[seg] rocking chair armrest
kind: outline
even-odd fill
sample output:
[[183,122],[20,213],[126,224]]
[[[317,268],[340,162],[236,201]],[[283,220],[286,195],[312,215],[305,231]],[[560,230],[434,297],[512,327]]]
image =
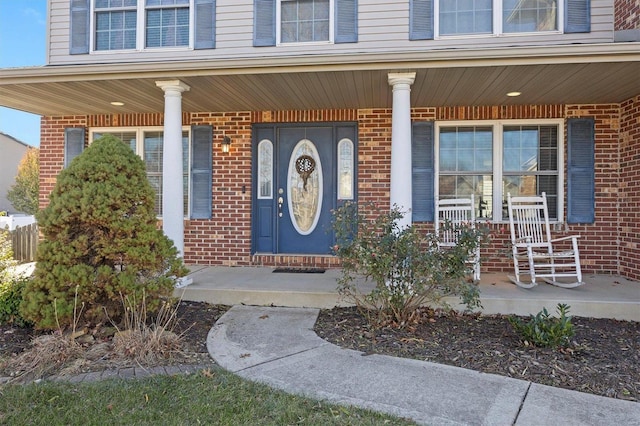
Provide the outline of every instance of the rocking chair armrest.
[[526,242],[524,243],[530,242],[531,238],[530,236],[524,236],[526,237],[521,237],[515,238],[515,242]]
[[571,239],[577,239],[581,237],[580,235],[574,235],[570,236],[567,236],[554,239],[553,239],[550,241],[551,243],[556,242],[558,242]]

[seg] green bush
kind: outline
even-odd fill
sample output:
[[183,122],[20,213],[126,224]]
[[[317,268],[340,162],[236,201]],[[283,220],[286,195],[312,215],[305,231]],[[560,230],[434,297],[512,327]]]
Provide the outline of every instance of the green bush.
[[[351,202],[334,211],[334,228],[337,243],[333,251],[341,259],[342,273],[339,283],[341,294],[357,305],[373,326],[389,325],[402,327],[410,323],[417,309],[427,304],[445,307],[442,299],[446,296],[459,296],[468,310],[480,307],[478,287],[469,278],[470,269],[467,262],[477,246],[484,239],[485,231],[467,226],[458,227],[459,244],[449,250],[439,250],[437,235],[419,230],[413,226],[400,229],[397,222],[403,215],[397,208],[381,212],[374,204],[359,207]],[[374,282],[376,287],[368,294],[363,294],[358,287],[358,280],[361,276]]]
[[157,221],[154,211],[154,193],[147,179],[144,163],[129,147],[111,135],[106,135],[94,142],[59,175],[48,206],[36,214],[39,228],[45,238],[38,246],[38,259],[34,278],[27,283],[21,308],[24,317],[35,323],[38,328],[53,328],[68,325],[72,322],[77,287],[77,302],[84,304],[80,321],[96,324],[111,319],[117,322],[123,315],[122,297],[132,296],[140,299],[144,290],[150,313],[159,307],[160,299],[171,294],[177,277],[187,273],[172,242],[157,227]]
[[23,291],[26,285],[28,278],[17,278],[0,283],[0,324],[8,324],[20,327],[24,327],[32,325],[22,317],[19,309],[23,299]]
[[10,268],[16,265],[17,262],[13,259],[13,254],[11,238],[9,231],[4,229],[0,229],[0,283],[4,283],[11,280],[13,277]]
[[535,316],[531,315],[529,321],[525,322],[519,318],[512,316],[507,319],[521,337],[525,344],[531,344],[540,347],[551,347],[568,346],[574,334],[574,331],[570,316],[567,316],[570,307],[565,304],[558,304],[557,309],[558,317],[551,316],[545,308],[537,314]]
[[24,279],[14,276],[10,268],[17,265],[13,258],[12,246],[9,232],[5,230],[0,230],[0,324],[10,324],[18,326],[24,326],[26,324],[19,312],[19,306],[22,300],[22,290],[25,284]]

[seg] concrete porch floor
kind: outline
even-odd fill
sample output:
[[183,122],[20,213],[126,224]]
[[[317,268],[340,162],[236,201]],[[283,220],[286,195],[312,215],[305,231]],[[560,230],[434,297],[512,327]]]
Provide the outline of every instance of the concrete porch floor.
[[[274,268],[258,267],[190,266],[192,285],[175,290],[175,295],[189,301],[203,301],[215,304],[233,305],[242,304],[249,305],[328,308],[346,305],[337,292],[337,280],[340,276],[340,269],[329,269],[322,273],[291,273],[273,272]],[[607,275],[584,275],[585,285],[572,289],[565,289],[542,283],[531,289],[522,289],[509,282],[506,273],[496,274],[482,274],[480,289],[484,314],[512,314],[523,315],[536,314],[545,307],[553,314],[558,303],[564,303],[570,305],[570,314],[576,316],[640,321],[640,282],[631,281],[619,276]],[[453,298],[447,301],[455,308],[459,299]],[[372,284],[365,284],[363,288],[372,288]]]

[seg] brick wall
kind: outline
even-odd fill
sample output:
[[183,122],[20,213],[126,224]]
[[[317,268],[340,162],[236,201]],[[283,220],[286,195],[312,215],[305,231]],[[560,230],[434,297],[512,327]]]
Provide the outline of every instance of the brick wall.
[[623,30],[640,29],[640,0],[615,0],[615,9],[614,28],[616,31]]
[[615,104],[608,105],[567,105],[567,118],[576,117],[590,117],[595,119],[595,223],[587,225],[573,225],[569,227],[570,234],[579,234],[583,236],[579,241],[582,264],[585,272],[610,273],[618,273],[618,260],[619,248],[617,238],[619,230],[619,217],[618,194],[620,174],[619,138],[620,116],[619,105]]
[[[213,177],[212,220],[185,220],[185,262],[191,264],[209,264],[242,265],[249,264],[251,243],[251,130],[252,116],[250,112],[233,112],[229,113],[192,113],[190,123],[194,125],[208,124],[213,126]],[[232,141],[229,153],[223,153],[221,147],[222,136],[229,136]]]
[[[185,261],[192,264],[318,266],[336,265],[335,259],[327,256],[285,256],[251,255],[251,123],[276,123],[342,121],[358,121],[358,190],[360,202],[374,202],[384,209],[389,209],[389,184],[391,151],[391,109],[235,112],[183,114],[183,124],[209,124],[213,126],[213,216],[211,220],[185,220]],[[576,233],[582,234],[580,244],[585,272],[612,273],[621,272],[632,277],[640,277],[637,264],[640,223],[632,207],[639,205],[640,168],[638,163],[640,140],[640,98],[636,97],[620,105],[545,105],[427,108],[412,109],[412,120],[544,119],[549,118],[593,117],[596,121],[596,223],[587,225],[570,225],[557,232],[557,236]],[[162,114],[89,116],[46,117],[42,120],[41,165],[41,186],[40,205],[44,206],[63,163],[64,128],[72,126],[162,126]],[[490,224],[493,244],[483,251],[483,271],[509,271],[512,266],[506,255],[508,236],[506,224]],[[230,153],[222,154],[220,144],[224,134],[232,139]],[[422,224],[426,229],[431,224]]]
[[57,117],[44,117],[41,119],[39,160],[40,164],[40,183],[39,204],[41,209],[48,204],[49,195],[55,186],[56,177],[63,168],[64,164],[64,135],[65,128],[72,127],[87,127],[87,116],[59,116]]
[[621,171],[619,205],[620,218],[619,247],[620,251],[619,256],[620,273],[633,279],[640,280],[640,213],[639,209],[640,203],[640,95],[621,103],[620,151],[620,167]]
[[359,127],[358,136],[358,200],[362,203],[373,203],[384,209],[389,210],[391,153],[391,131],[392,109],[360,109],[357,118]]

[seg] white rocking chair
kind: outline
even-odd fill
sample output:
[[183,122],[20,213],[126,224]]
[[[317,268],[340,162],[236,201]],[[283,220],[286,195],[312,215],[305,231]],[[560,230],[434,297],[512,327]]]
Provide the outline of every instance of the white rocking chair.
[[[444,249],[454,247],[457,243],[457,235],[456,228],[464,224],[475,227],[474,195],[472,194],[470,198],[456,199],[436,199],[435,231],[439,238],[438,249]],[[473,275],[473,280],[477,282],[480,281],[480,248],[479,244],[469,260],[472,265]],[[443,227],[446,222],[449,226]]]
[[[565,288],[571,288],[583,285],[577,240],[579,236],[568,236],[551,240],[551,234],[548,213],[546,194],[543,192],[541,196],[532,196],[512,197],[508,193],[508,209],[515,276],[508,276],[514,284],[524,288],[531,288],[537,285],[536,279],[541,278],[550,284]],[[564,248],[560,251],[556,250],[555,245],[564,241],[567,246],[570,239],[570,248]],[[520,279],[522,274],[530,276],[530,282],[524,282]],[[529,267],[526,272],[521,270],[520,261]],[[571,278],[571,280],[558,281],[559,278]]]

